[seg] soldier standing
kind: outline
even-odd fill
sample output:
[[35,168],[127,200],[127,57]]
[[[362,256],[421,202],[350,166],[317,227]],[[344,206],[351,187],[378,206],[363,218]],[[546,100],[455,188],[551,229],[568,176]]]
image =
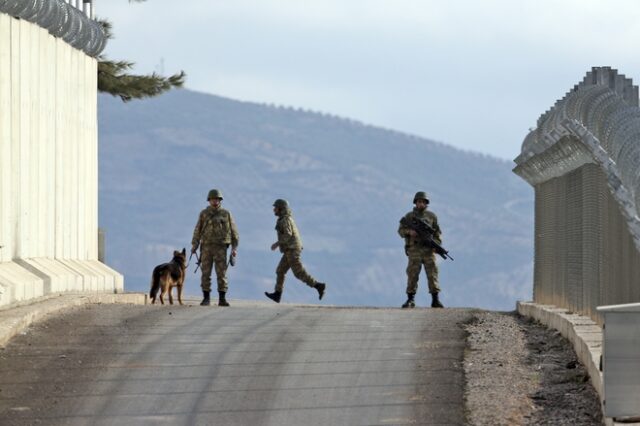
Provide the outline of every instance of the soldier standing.
[[325,291],[326,285],[315,280],[312,276],[307,273],[302,264],[300,257],[303,247],[297,227],[294,221],[287,201],[282,199],[277,199],[273,205],[274,214],[278,217],[275,229],[277,230],[278,241],[271,245],[271,250],[273,251],[279,248],[282,256],[276,270],[276,283],[274,293],[265,292],[266,296],[277,303],[280,302],[284,286],[285,276],[290,268],[293,272],[294,276],[305,283],[310,287],[315,288],[318,292],[320,301],[322,299]]
[[[399,235],[405,239],[405,251],[408,257],[408,265],[406,270],[407,276],[407,287],[406,291],[408,298],[406,302],[402,305],[402,308],[415,308],[415,295],[417,291],[420,271],[423,265],[426,271],[429,289],[432,297],[431,307],[436,308],[442,308],[443,306],[439,299],[440,288],[438,284],[438,268],[436,263],[435,252],[433,248],[421,244],[417,237],[416,231],[401,224],[398,230]],[[439,244],[441,244],[441,231],[439,227],[436,214],[426,209],[429,203],[429,198],[425,192],[421,191],[415,194],[413,202],[415,206],[413,210],[404,216],[408,219],[416,218],[424,220],[434,229],[433,239]]]
[[239,240],[238,232],[232,216],[229,212],[221,207],[223,197],[221,191],[213,188],[208,194],[209,206],[201,211],[193,235],[191,253],[196,253],[199,246],[201,250],[200,263],[202,271],[201,285],[203,293],[203,299],[200,305],[205,306],[210,306],[211,275],[213,266],[215,265],[219,297],[218,306],[230,306],[226,299],[226,293],[228,289],[228,283],[226,275],[227,267],[227,251],[230,244],[232,249],[231,256],[236,257]]

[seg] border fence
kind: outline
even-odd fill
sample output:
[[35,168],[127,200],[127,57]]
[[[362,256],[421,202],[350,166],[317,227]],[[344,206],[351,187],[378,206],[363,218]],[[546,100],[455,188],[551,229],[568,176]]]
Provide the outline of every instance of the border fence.
[[537,126],[525,137],[520,154],[515,160],[514,172],[531,184],[535,191],[535,227],[534,302],[555,305],[592,318],[602,325],[602,317],[596,310],[596,306],[640,302],[640,220],[638,216],[640,203],[640,109],[638,105],[638,87],[629,79],[609,67],[594,67],[582,80],[538,119]]

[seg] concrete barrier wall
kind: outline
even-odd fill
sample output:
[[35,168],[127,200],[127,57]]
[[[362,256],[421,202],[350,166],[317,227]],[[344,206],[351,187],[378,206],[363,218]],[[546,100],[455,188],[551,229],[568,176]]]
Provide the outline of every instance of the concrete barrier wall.
[[0,13],[0,246],[0,305],[59,291],[91,291],[114,292],[122,289],[123,284],[121,275],[98,262],[98,232],[97,65],[96,60],[35,24]]
[[602,325],[602,318],[596,310],[596,306],[640,302],[640,137],[640,109],[638,105],[638,89],[630,80],[607,66],[593,69],[561,99],[539,118],[537,127],[528,134],[522,146],[522,152],[515,160],[514,172],[529,182],[535,189],[535,232],[534,301],[541,304],[552,305],[585,315]]

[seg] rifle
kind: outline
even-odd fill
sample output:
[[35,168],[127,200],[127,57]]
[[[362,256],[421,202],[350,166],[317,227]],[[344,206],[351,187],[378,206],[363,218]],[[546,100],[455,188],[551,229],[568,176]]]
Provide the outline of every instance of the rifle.
[[[197,273],[198,268],[199,269],[201,262],[200,257],[199,257],[197,252],[193,252],[195,253],[191,253],[196,255],[196,265],[197,265],[194,271],[194,273]],[[190,258],[189,261],[191,258],[190,256]]]
[[[201,260],[197,253],[198,252],[196,252],[191,254],[189,261],[190,263],[191,257],[194,254],[196,255],[196,268],[193,273],[197,273],[197,271],[199,268],[201,264]],[[227,266],[235,266],[236,261],[234,256],[231,255],[227,264]]]
[[436,253],[446,260],[448,258],[454,260],[449,254],[450,253],[434,239],[435,231],[433,227],[427,222],[425,220],[414,217],[410,219],[403,217],[399,223],[404,226],[415,231],[417,234],[420,242],[427,247],[433,248]]

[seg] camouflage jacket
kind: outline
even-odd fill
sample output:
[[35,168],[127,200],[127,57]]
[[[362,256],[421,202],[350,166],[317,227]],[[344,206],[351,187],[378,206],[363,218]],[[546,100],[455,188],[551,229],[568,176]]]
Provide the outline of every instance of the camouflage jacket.
[[[441,235],[442,235],[438,222],[436,214],[426,209],[420,212],[416,207],[410,212],[403,217],[409,219],[416,217],[425,220],[430,224],[435,231],[434,240],[440,244],[442,243]],[[409,231],[410,228],[403,226],[401,223],[398,229],[398,234],[405,239],[405,248],[407,249],[416,247],[420,247],[418,239],[410,236]]]
[[287,211],[286,213],[279,217],[276,223],[276,228],[280,252],[295,250],[299,251],[302,250],[302,243],[299,232],[291,213]]
[[200,244],[205,245],[226,245],[230,244],[235,249],[239,243],[239,237],[236,225],[230,212],[220,207],[216,209],[210,206],[201,211],[199,218],[194,230],[192,241],[192,248],[197,249]]

